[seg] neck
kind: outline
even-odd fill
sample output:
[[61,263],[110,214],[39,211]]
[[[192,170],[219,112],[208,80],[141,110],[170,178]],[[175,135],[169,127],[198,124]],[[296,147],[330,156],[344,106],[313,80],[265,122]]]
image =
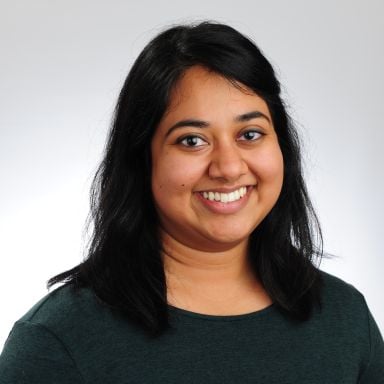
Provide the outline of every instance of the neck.
[[164,264],[167,272],[172,273],[177,273],[179,277],[182,277],[202,283],[209,282],[214,276],[216,284],[221,281],[226,282],[233,280],[237,280],[250,272],[247,261],[247,255],[248,241],[244,241],[228,249],[215,252],[209,252],[191,248],[179,242],[165,232],[162,235],[162,242],[164,250]]
[[166,233],[162,234],[164,266],[166,275],[169,303],[184,307],[192,307],[204,302],[208,305],[235,302],[245,295],[252,296],[263,291],[259,282],[249,265],[247,256],[248,240],[244,241],[226,250],[217,252],[209,252],[193,249],[179,242]]

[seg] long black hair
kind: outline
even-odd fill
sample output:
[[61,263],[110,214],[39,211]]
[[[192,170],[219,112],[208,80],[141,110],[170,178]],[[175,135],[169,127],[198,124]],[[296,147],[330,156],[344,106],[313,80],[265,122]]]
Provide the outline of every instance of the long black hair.
[[159,335],[169,328],[166,282],[161,254],[162,248],[159,235],[159,220],[155,211],[151,188],[151,160],[150,147],[153,134],[168,106],[171,91],[186,69],[199,65],[224,77],[233,83],[245,85],[265,100],[270,111],[284,159],[284,179],[281,193],[273,209],[251,235],[249,253],[252,268],[279,310],[294,320],[304,321],[309,318],[315,305],[321,305],[321,275],[315,262],[322,259],[322,240],[320,228],[303,180],[299,140],[280,95],[280,85],[271,65],[251,40],[229,26],[212,22],[203,23],[173,26],[156,36],[142,51],[130,71],[119,96],[104,156],[92,183],[90,217],[93,223],[93,232],[87,256],[81,264],[50,279],[47,287],[60,282],[80,287],[90,287],[101,301],[118,311],[152,335]]

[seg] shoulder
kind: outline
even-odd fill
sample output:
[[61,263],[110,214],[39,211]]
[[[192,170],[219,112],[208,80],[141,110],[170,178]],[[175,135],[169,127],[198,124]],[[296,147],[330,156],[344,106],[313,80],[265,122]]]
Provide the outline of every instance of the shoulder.
[[69,317],[85,315],[95,310],[100,306],[91,289],[87,288],[76,288],[71,285],[64,285],[50,292],[34,305],[19,321],[24,322],[39,323],[48,324],[54,322],[65,322]]
[[[37,378],[27,382],[45,382],[37,379],[43,374],[51,380],[47,382],[62,382],[60,377],[70,377],[66,382],[77,383],[79,379],[82,382],[78,367],[79,365],[88,363],[87,351],[90,345],[100,346],[94,350],[97,356],[104,344],[100,343],[101,336],[106,343],[110,335],[116,337],[122,327],[123,320],[115,314],[98,300],[92,290],[87,288],[74,288],[69,284],[56,289],[45,296],[38,302],[23,316],[16,322],[9,335],[0,358],[0,377],[6,373],[11,375],[13,382],[25,382],[21,380],[26,371],[28,378]],[[132,329],[125,323],[125,328]]]
[[64,285],[49,293],[38,302],[23,316],[16,322],[16,326],[22,325],[26,325],[30,327],[43,329],[51,334],[69,349],[76,349],[91,342],[98,342],[100,335],[107,336],[112,338],[118,335],[123,331],[131,337],[136,337],[141,335],[140,328],[122,313],[110,307],[98,298],[93,289],[84,287],[76,288],[71,285]]
[[368,307],[364,296],[356,287],[340,278],[326,272],[320,271],[323,279],[322,304],[321,311],[323,320],[328,320],[332,325],[332,327],[345,327],[351,330],[355,328],[359,327],[362,333],[368,330]]
[[38,302],[23,316],[15,324],[25,324],[43,329],[49,332],[64,343],[68,345],[73,344],[75,340],[79,343],[91,339],[96,338],[101,334],[108,332],[112,329],[117,329],[123,326],[131,328],[124,317],[114,311],[99,299],[91,288],[76,288],[71,285],[64,285],[49,293]]
[[98,302],[91,289],[85,288],[75,288],[71,285],[65,285],[55,289],[49,293],[34,305],[25,315],[20,318],[18,322],[27,322],[33,324],[49,327],[56,324],[64,324],[73,320],[73,319],[91,316],[102,309],[102,305]]
[[332,329],[332,336],[334,341],[344,337],[343,343],[348,346],[348,351],[344,351],[350,358],[354,355],[358,354],[361,362],[361,374],[359,383],[375,383],[383,377],[384,373],[384,344],[383,339],[377,324],[370,310],[362,293],[352,285],[328,273],[321,272],[324,284],[322,318],[327,325],[328,329]]
[[323,296],[324,304],[331,303],[335,306],[342,306],[344,309],[353,308],[366,305],[365,300],[363,295],[356,287],[340,278],[333,275],[324,271],[320,271],[320,275],[322,276],[323,284]]
[[359,353],[366,358],[369,354],[372,325],[372,318],[365,299],[362,293],[351,284],[331,274],[321,271],[323,279],[323,287],[321,307],[321,311],[315,316],[314,320],[320,333],[322,332],[342,344],[349,345],[353,345],[359,349]]
[[86,290],[74,291],[70,286],[64,286],[48,294],[36,304],[21,318],[16,322],[9,335],[0,358],[0,375],[6,382],[35,383],[55,382],[66,383],[82,383],[83,379],[77,367],[76,361],[70,346],[76,339],[74,332],[74,323],[80,323],[84,316],[84,311],[92,313],[92,294]]
[[[64,285],[49,293],[39,301],[23,316],[16,322],[13,331],[14,336],[19,334],[22,329],[24,335],[30,334],[32,339],[29,340],[30,344],[38,344],[33,338],[35,334],[47,335],[39,339],[50,340],[56,344],[60,344],[63,348],[73,354],[79,349],[83,348],[88,342],[96,342],[101,335],[117,332],[123,327],[128,328],[131,332],[132,328],[126,319],[113,311],[98,299],[94,292],[91,288],[76,288],[71,285]],[[17,340],[22,340],[19,336]]]

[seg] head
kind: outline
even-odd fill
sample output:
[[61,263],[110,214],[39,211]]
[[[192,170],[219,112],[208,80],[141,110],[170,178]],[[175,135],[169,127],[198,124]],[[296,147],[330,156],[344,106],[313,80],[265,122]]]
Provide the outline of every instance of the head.
[[264,100],[244,85],[231,81],[201,66],[193,66],[185,71],[172,91],[168,108],[155,131],[152,141],[152,191],[154,201],[160,221],[160,229],[165,253],[172,252],[172,243],[181,245],[191,249],[210,252],[222,251],[236,248],[246,254],[249,237],[275,205],[281,190],[283,178],[283,164],[281,151],[268,107]]
[[293,189],[300,187],[295,184],[300,172],[300,168],[296,138],[280,96],[280,86],[272,67],[262,53],[251,41],[229,26],[212,23],[202,23],[197,25],[173,27],[161,33],[148,44],[137,59],[122,89],[117,107],[115,121],[108,148],[106,166],[110,166],[119,181],[121,191],[125,190],[127,194],[126,199],[138,210],[144,208],[145,222],[158,222],[158,216],[154,208],[151,179],[152,171],[151,144],[157,128],[167,112],[170,105],[172,93],[185,75],[190,69],[199,67],[226,80],[241,91],[254,93],[265,103],[272,122],[283,157],[284,169],[283,184],[277,202],[282,204],[274,204],[282,209],[289,204],[289,197],[301,192]]

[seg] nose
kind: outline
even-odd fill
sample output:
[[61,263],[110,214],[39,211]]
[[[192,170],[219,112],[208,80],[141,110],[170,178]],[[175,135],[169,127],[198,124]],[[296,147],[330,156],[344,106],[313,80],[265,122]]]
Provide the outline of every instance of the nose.
[[222,143],[216,147],[212,153],[212,156],[208,172],[210,178],[215,179],[221,179],[226,182],[232,182],[237,180],[243,175],[247,173],[248,169],[247,163],[243,157],[241,150],[237,147],[236,143]]

